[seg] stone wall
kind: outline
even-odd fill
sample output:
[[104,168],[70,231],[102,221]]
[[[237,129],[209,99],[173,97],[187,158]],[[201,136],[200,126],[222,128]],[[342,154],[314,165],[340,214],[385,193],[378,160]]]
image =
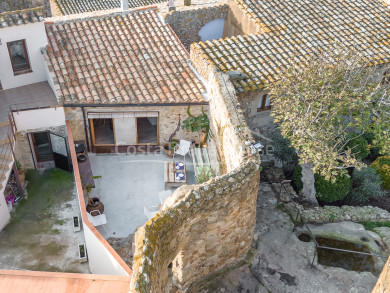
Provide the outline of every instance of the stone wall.
[[[88,112],[123,112],[136,111],[140,112],[145,111],[155,111],[159,112],[159,143],[162,145],[167,142],[170,136],[175,130],[177,128],[179,115],[181,113],[181,121],[185,120],[188,116],[187,111],[188,106],[161,106],[139,107],[84,107],[86,118]],[[82,110],[80,107],[64,107],[65,115],[66,119],[69,120],[72,133],[75,141],[80,140],[86,140],[84,126],[84,122]],[[193,133],[183,130],[181,126],[175,137],[177,139],[185,139],[191,141],[192,139],[198,142],[198,137],[197,133]],[[196,116],[202,113],[202,107],[207,114],[209,105],[191,105],[190,110],[191,114]],[[87,122],[87,130],[89,139],[91,144],[89,125],[89,122]]]
[[163,15],[165,22],[169,24],[177,35],[180,40],[183,44],[188,51],[192,43],[200,41],[198,33],[199,31],[204,25],[213,20],[222,18],[225,19],[227,15],[228,7],[227,5],[217,5],[213,6],[208,6],[206,7],[172,11],[167,13]]
[[241,6],[239,6],[235,0],[228,0],[227,3],[229,7],[228,13],[224,29],[223,38],[240,35],[247,34],[252,34],[250,33],[257,34],[262,33],[265,29],[265,25],[263,30],[260,25],[256,23],[253,17]]
[[[361,222],[390,222],[390,213],[387,211],[377,207],[367,206],[360,207],[350,206],[341,206],[343,207],[331,206],[317,207],[309,209],[304,209],[302,205],[297,205],[301,213],[307,223],[319,224],[323,223],[340,222],[346,221]],[[292,203],[288,203],[284,205],[283,209],[290,215],[292,219],[295,219],[296,213],[296,209]]]
[[48,131],[54,134],[67,138],[67,133],[65,125],[64,126],[54,127],[42,128],[23,131],[19,131],[15,133],[16,146],[15,149],[15,156],[16,158],[22,166],[23,170],[31,169],[35,169],[33,155],[32,151],[34,153],[32,142],[29,142],[28,133]]
[[45,6],[46,11],[48,16],[51,16],[50,1],[51,0],[1,0],[0,3],[0,13],[10,11],[19,10],[38,7],[41,6]]
[[[340,207],[336,206],[319,206],[310,208],[306,208],[298,203],[293,204],[290,200],[286,193],[286,190],[291,197],[297,199],[298,196],[291,185],[285,185],[286,189],[281,188],[281,183],[272,183],[272,187],[279,196],[279,201],[281,203],[281,208],[295,221],[297,214],[297,207],[304,219],[307,223],[318,224],[350,221],[359,223],[360,222],[390,222],[390,214],[389,212],[378,207],[368,206],[363,206],[361,207],[344,205]],[[279,172],[275,172],[271,177],[278,177],[277,182],[284,180],[284,176],[280,168]],[[274,174],[282,174],[279,176]],[[297,219],[301,222],[301,218]]]
[[224,267],[242,259],[246,254],[251,245],[256,217],[256,205],[259,182],[259,156],[252,156],[245,142],[252,140],[232,85],[228,80],[227,76],[220,73],[212,73],[209,80],[210,92],[210,119],[212,135],[220,152],[224,162],[226,173],[200,185],[183,186],[175,191],[166,201],[158,213],[142,227],[137,230],[135,236],[135,250],[131,288],[131,292],[176,292],[176,290],[186,290],[191,284]]

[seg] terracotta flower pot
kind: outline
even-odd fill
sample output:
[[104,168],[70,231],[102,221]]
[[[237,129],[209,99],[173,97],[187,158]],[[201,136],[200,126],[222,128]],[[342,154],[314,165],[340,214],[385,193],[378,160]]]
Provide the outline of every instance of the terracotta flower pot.
[[24,187],[25,181],[25,173],[21,172],[23,171],[18,171],[18,176],[21,186]]
[[100,214],[97,212],[96,211],[91,213],[91,211],[98,210],[102,215],[104,212],[104,206],[103,204],[98,197],[92,197],[92,199],[94,203],[92,205],[89,201],[86,207],[87,212],[91,214],[92,216],[96,216]]

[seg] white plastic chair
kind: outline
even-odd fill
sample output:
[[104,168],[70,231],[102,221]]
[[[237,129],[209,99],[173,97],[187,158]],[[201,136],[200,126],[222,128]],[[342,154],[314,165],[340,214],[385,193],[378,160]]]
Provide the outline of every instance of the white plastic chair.
[[172,191],[170,190],[165,190],[158,193],[161,205],[163,205],[166,198],[170,196],[172,193]]
[[150,219],[159,211],[157,206],[152,206],[148,208],[149,207],[144,206],[144,213],[148,220]]
[[[89,221],[94,227],[102,225],[106,232],[107,232],[106,227],[105,229],[105,224],[107,224],[107,220],[105,214],[101,214],[99,210],[93,210],[89,213],[87,211],[87,216]],[[90,213],[93,213],[96,212],[100,215],[94,216],[93,217]]]
[[186,154],[189,153],[190,149],[191,143],[190,141],[182,140],[180,140],[179,144],[175,146],[173,160],[176,154],[181,155],[185,158]]

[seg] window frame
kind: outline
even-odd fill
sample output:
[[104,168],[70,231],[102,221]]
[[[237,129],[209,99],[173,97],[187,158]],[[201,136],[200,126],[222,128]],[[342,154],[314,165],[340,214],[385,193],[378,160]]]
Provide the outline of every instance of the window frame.
[[[259,112],[266,111],[271,109],[271,104],[268,105],[270,106],[266,106],[267,97],[269,97],[269,94],[265,94],[258,100],[257,107],[257,112]],[[259,107],[259,103],[261,99],[262,100],[261,107]]]
[[[18,40],[7,42],[7,46],[10,60],[12,67],[14,75],[15,76],[32,72],[31,65],[28,52],[27,49],[26,43],[26,39],[22,39]],[[28,67],[21,69],[15,69],[10,47],[12,43],[18,42],[21,41],[22,41],[23,48],[27,63],[27,65]]]

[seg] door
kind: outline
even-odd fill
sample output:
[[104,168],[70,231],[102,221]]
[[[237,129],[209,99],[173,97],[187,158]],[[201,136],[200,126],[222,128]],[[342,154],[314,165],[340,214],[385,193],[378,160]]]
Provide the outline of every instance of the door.
[[53,158],[55,165],[55,167],[69,172],[72,172],[72,168],[67,146],[66,138],[52,133],[49,133]]
[[34,147],[36,160],[38,163],[47,162],[53,160],[53,156],[50,145],[50,141],[49,137],[48,132],[44,131],[46,132],[40,132],[32,133],[31,138],[32,136],[32,140]]

